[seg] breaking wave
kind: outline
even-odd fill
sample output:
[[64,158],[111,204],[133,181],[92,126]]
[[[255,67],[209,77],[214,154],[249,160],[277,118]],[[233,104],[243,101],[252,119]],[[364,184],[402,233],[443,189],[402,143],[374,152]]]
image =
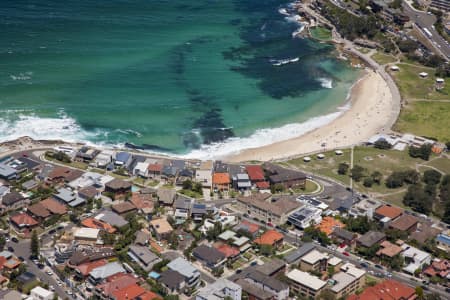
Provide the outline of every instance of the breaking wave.
[[333,88],[333,80],[328,78],[318,78],[317,80],[322,84],[320,85],[324,88],[328,88],[329,89]]

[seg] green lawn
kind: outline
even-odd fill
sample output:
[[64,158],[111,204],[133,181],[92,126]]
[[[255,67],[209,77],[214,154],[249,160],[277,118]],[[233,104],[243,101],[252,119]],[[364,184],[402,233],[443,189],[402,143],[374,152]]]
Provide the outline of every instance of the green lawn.
[[330,30],[326,28],[318,26],[318,27],[311,28],[310,30],[312,37],[318,40],[325,41],[329,41],[332,39],[332,35]]
[[440,141],[447,142],[450,138],[450,102],[415,101],[407,104],[401,111],[399,118],[394,126],[394,130],[402,132],[412,133],[416,135],[436,138]]
[[383,65],[397,61],[397,60],[394,56],[380,52],[377,52],[371,56],[375,61],[381,65]]
[[422,163],[425,165],[432,166],[447,174],[450,174],[450,159],[444,157],[441,157],[437,158],[428,162]]
[[[436,78],[434,74],[435,69],[422,66],[398,63],[399,71],[394,72],[390,72],[395,80],[399,88],[401,94],[404,99],[416,99],[439,100],[445,100],[450,99],[450,78],[446,78],[446,84],[443,90],[439,91],[435,91],[435,82]],[[424,72],[429,74],[427,78],[420,78],[419,73]]]

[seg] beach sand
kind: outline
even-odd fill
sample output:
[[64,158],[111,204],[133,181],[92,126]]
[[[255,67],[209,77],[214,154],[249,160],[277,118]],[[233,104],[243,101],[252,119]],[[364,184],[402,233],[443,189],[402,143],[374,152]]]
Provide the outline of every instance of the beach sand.
[[296,156],[339,148],[349,147],[366,141],[372,136],[378,133],[386,133],[390,131],[390,124],[396,121],[391,118],[396,118],[395,105],[391,92],[387,84],[381,75],[369,69],[367,72],[353,87],[350,94],[350,99],[351,107],[336,119],[324,126],[316,129],[299,137],[257,148],[243,150],[240,153],[228,156],[224,160],[230,162],[241,162],[255,160],[263,161],[274,160],[278,160]]

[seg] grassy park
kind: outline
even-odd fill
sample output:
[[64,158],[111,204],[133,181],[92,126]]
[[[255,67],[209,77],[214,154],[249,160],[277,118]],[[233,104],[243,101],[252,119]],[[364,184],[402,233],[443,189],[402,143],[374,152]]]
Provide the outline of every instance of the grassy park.
[[323,41],[329,41],[332,39],[332,35],[330,30],[326,28],[322,27],[313,27],[315,28],[311,28],[310,30],[312,37],[318,40]]
[[380,52],[377,52],[371,56],[378,64],[383,65],[397,61],[397,57],[396,59],[394,56]]

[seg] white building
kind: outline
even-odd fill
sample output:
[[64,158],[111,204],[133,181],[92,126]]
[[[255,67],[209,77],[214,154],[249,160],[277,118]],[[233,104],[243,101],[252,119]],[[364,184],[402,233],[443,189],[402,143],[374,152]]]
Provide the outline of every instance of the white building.
[[288,218],[288,222],[297,227],[303,229],[315,224],[319,224],[322,220],[322,210],[318,208],[308,205],[303,207],[291,214]]
[[224,299],[228,297],[234,300],[241,300],[242,291],[242,287],[224,278],[221,278],[211,284],[206,286],[199,290],[199,292],[196,297],[196,300],[220,300]]
[[298,293],[307,298],[311,297],[312,298],[316,298],[325,287],[327,284],[326,282],[306,272],[301,271],[297,269],[295,269],[286,274],[286,275],[290,282],[290,285],[293,292]]
[[213,161],[205,161],[200,165],[199,169],[196,170],[195,175],[195,181],[201,183],[203,187],[210,188],[212,185],[212,183]]
[[113,158],[115,155],[114,151],[108,150],[104,150],[100,152],[91,163],[91,166],[95,167],[104,168],[113,161]]
[[99,237],[100,229],[88,228],[74,228],[73,233],[75,241],[76,240],[81,241],[91,242],[95,242],[97,241]]
[[140,176],[146,178],[147,178],[149,173],[148,166],[149,168],[149,163],[145,162],[138,162],[134,168],[133,170],[133,174],[136,176]]
[[405,259],[405,264],[409,264],[407,266],[403,268],[404,271],[413,275],[415,271],[420,268],[425,264],[430,264],[431,262],[431,255],[428,253],[406,244],[405,244],[401,246],[403,250],[402,254]]
[[83,175],[76,179],[72,181],[68,184],[71,188],[76,189],[80,189],[91,186],[94,186],[98,188],[104,188],[105,183],[110,181],[114,179],[114,177],[108,175],[104,175],[94,172],[87,172],[83,174]]
[[54,292],[50,291],[39,286],[37,286],[30,291],[30,297],[26,299],[33,300],[53,300],[54,296]]

